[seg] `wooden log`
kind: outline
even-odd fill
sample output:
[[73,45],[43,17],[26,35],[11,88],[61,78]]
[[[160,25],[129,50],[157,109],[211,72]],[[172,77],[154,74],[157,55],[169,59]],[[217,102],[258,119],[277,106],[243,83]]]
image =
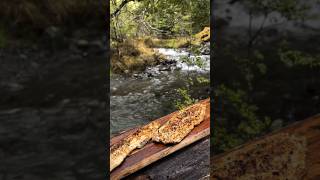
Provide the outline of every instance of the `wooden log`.
[[193,180],[195,179],[200,180],[204,180],[209,179],[210,167],[210,140],[209,136],[208,136],[168,156],[159,160],[140,170],[124,178],[124,180],[131,180],[150,179],[154,180],[173,179]]
[[[210,103],[209,99],[198,102],[204,104],[207,106],[205,120],[193,129],[180,143],[173,145],[163,145],[165,144],[151,142],[144,146],[143,148],[136,150],[129,155],[121,165],[112,171],[110,175],[111,179],[120,179],[129,175],[148,165],[177,151],[205,137],[208,137],[210,133]],[[124,138],[133,133],[137,128],[133,129],[125,132],[117,136],[112,138],[110,142],[110,146],[120,141]],[[170,114],[159,119],[155,120],[163,124],[173,115],[178,112],[175,112]]]

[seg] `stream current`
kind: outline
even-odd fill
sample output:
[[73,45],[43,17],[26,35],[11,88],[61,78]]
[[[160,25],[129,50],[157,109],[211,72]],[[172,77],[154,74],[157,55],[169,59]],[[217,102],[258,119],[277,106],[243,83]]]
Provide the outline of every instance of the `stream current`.
[[[153,67],[147,67],[145,71],[138,73],[134,73],[130,76],[113,74],[110,80],[110,88],[111,92],[110,103],[110,134],[113,135],[121,131],[141,125],[170,113],[176,110],[174,103],[179,96],[175,89],[180,88],[187,87],[187,82],[188,78],[203,77],[209,78],[210,70],[210,55],[194,55],[183,49],[172,49],[159,48],[154,49],[167,57],[167,62]],[[208,97],[208,92],[209,86],[205,87],[201,87],[194,85],[196,86],[190,86],[190,92],[193,92],[193,97],[198,98]],[[188,57],[193,62],[195,62],[197,58],[202,60],[203,66],[200,68],[192,63],[187,63],[183,61],[184,57]]]

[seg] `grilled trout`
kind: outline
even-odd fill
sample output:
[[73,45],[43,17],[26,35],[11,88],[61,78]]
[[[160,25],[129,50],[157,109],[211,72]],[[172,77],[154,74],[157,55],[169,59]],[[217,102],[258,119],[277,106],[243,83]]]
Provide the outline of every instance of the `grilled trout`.
[[152,139],[152,140],[157,142],[161,142],[165,144],[173,144],[178,143],[190,133],[195,126],[199,124],[204,120],[206,108],[206,105],[200,104],[196,104],[180,111],[175,115],[174,115],[162,126],[158,129],[157,133]]
[[159,123],[154,121],[144,126],[139,129],[134,133],[125,138],[118,143],[111,146],[110,151],[110,172],[115,168],[121,164],[124,160],[131,152],[137,148],[140,148],[144,146],[155,134],[160,126],[160,124]]

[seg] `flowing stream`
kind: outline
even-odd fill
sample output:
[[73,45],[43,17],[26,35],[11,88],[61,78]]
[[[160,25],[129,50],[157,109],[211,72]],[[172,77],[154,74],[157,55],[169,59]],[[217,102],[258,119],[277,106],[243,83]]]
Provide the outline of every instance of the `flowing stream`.
[[[157,51],[167,56],[167,61],[154,67],[147,67],[145,71],[128,76],[128,75],[111,75],[110,86],[111,91],[110,110],[111,119],[110,126],[110,134],[112,135],[121,131],[144,124],[154,119],[159,118],[176,110],[174,104],[179,95],[176,91],[176,89],[186,87],[188,78],[203,77],[209,78],[210,66],[210,55],[194,55],[183,49],[172,49],[158,48]],[[208,97],[209,85],[203,86],[194,85],[189,87],[194,94],[193,97],[200,98]],[[195,65],[188,64],[182,60],[188,57],[193,62],[195,62],[197,58],[202,60],[203,64],[202,69]]]

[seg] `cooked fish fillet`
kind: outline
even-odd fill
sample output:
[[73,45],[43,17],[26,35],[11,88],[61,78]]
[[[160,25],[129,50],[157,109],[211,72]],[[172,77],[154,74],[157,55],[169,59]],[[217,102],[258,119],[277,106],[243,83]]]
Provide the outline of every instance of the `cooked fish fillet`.
[[178,143],[185,137],[189,134],[194,127],[202,122],[204,119],[205,114],[206,106],[202,104],[196,104],[192,106],[182,110],[168,120],[164,125],[159,128],[157,133],[153,138],[154,141],[165,143],[165,144]]
[[148,124],[139,129],[134,133],[125,138],[121,141],[110,148],[110,172],[115,168],[121,164],[124,160],[134,149],[143,147],[155,134],[160,126],[161,125],[157,122],[152,122]]

